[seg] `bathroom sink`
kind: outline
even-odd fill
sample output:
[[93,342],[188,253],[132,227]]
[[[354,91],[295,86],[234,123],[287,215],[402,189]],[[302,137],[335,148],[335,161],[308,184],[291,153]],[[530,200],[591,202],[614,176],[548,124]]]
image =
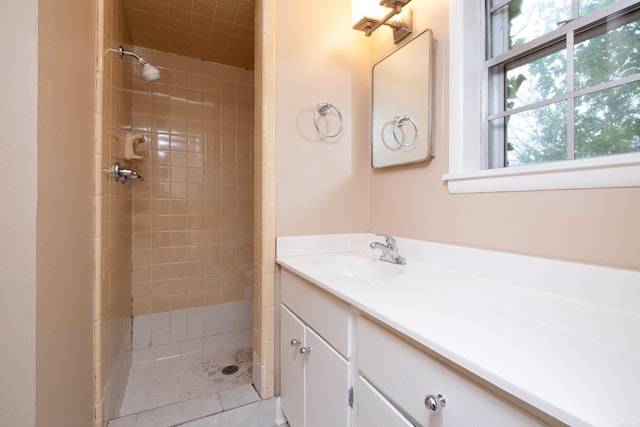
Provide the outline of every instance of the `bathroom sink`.
[[316,266],[328,273],[356,279],[376,279],[391,278],[399,276],[403,274],[403,266],[394,264],[378,260],[380,259],[345,255],[328,255],[326,256],[318,256],[315,260]]

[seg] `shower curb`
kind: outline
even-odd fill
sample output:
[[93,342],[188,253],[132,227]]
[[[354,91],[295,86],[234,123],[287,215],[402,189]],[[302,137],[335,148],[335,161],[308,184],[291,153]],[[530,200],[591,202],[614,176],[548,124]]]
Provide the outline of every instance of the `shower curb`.
[[276,427],[276,412],[275,397],[267,399],[263,399],[210,415],[167,427],[216,427],[232,425],[241,425],[244,427]]

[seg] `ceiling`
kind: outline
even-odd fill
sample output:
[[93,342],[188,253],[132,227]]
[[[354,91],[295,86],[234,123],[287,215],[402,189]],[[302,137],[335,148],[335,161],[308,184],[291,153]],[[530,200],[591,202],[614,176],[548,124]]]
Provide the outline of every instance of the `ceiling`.
[[254,57],[254,20],[255,0],[123,0],[133,44],[138,46],[248,69],[253,69]]

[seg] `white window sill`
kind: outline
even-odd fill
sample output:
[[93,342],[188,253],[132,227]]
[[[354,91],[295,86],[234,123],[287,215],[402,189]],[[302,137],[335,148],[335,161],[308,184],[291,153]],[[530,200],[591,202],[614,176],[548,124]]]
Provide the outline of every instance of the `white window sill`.
[[569,161],[496,169],[471,171],[445,174],[442,180],[447,181],[449,192],[454,194],[462,193],[505,192],[547,190],[556,190],[598,188],[633,187],[640,186],[640,153],[632,153],[598,158],[574,160]]

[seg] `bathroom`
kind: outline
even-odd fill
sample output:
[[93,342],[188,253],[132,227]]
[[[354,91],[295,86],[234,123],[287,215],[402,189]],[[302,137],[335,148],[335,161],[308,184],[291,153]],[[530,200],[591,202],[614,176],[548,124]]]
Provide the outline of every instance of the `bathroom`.
[[[311,235],[376,231],[409,238],[639,271],[640,233],[636,218],[640,210],[639,187],[461,194],[450,194],[442,176],[448,172],[450,151],[450,95],[453,91],[448,59],[452,55],[448,16],[453,1],[412,0],[415,30],[431,28],[435,37],[434,134],[435,156],[429,163],[382,170],[370,168],[369,125],[371,66],[396,49],[388,31],[378,31],[369,39],[352,29],[349,1],[302,2],[288,1],[257,1],[257,60],[254,67],[255,109],[253,115],[253,215],[253,238],[254,370],[254,384],[264,398],[274,395],[274,265],[276,236]],[[109,162],[96,162],[94,143],[99,124],[96,120],[96,69],[99,5],[77,0],[62,4],[34,0],[17,2],[2,13],[0,31],[6,48],[2,74],[2,93],[7,95],[0,116],[7,131],[2,147],[2,223],[3,293],[1,297],[3,361],[2,412],[8,425],[94,426],[94,382],[94,244],[94,176]],[[313,108],[323,100],[339,106],[345,120],[342,136],[328,144],[319,139],[313,129]],[[140,181],[115,187],[123,191],[135,191]],[[124,63],[114,54],[108,61],[118,64]],[[127,293],[106,295],[110,298],[126,298]],[[131,61],[132,73],[139,73],[138,64]]]

